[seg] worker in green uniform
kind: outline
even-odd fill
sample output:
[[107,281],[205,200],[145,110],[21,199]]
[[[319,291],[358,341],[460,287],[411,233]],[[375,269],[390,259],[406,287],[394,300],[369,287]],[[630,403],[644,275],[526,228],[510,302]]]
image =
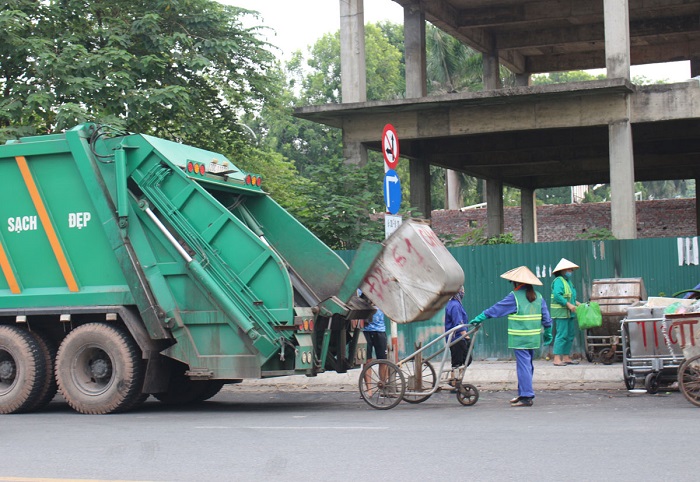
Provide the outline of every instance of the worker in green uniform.
[[552,340],[552,321],[545,301],[541,294],[534,290],[533,285],[542,286],[541,280],[524,265],[502,273],[501,277],[512,282],[513,290],[502,300],[484,311],[473,319],[470,324],[477,325],[490,318],[508,316],[508,347],[514,349],[516,361],[516,371],[518,382],[518,396],[510,401],[512,407],[532,407],[535,396],[533,388],[533,380],[534,368],[533,363],[534,351],[540,348],[542,334],[544,334],[544,344],[549,345]]
[[576,300],[576,290],[571,282],[572,272],[580,267],[567,259],[562,258],[553,270],[555,277],[552,283],[551,292],[550,314],[554,322],[555,330],[555,336],[553,348],[554,359],[552,363],[556,366],[576,365],[580,362],[571,359],[572,344],[575,337],[577,320],[575,315],[576,307],[581,304]]

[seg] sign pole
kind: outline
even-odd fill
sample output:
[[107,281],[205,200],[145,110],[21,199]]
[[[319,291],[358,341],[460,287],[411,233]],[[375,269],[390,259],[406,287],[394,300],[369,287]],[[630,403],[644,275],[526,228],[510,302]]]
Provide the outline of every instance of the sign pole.
[[[387,124],[383,129],[382,138],[382,151],[384,159],[384,169],[385,173],[383,186],[386,209],[385,214],[385,239],[389,237],[402,223],[402,217],[396,215],[400,209],[401,199],[401,187],[398,175],[394,170],[397,167],[399,158],[399,142],[396,130],[391,124]],[[399,359],[398,340],[398,325],[394,321],[390,320],[390,333],[391,339],[390,344],[394,362],[398,363]]]

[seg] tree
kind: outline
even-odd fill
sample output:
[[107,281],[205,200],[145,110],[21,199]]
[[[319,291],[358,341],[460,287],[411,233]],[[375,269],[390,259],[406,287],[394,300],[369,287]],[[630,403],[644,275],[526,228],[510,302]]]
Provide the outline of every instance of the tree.
[[261,103],[272,98],[271,84],[265,72],[274,65],[274,57],[252,30],[243,28],[239,18],[247,11],[234,7],[224,6],[212,0],[188,0],[184,2],[161,0],[146,3],[133,0],[68,0],[47,2],[8,0],[1,12],[0,85],[4,95],[0,103],[0,136],[7,138],[26,133],[44,133],[58,131],[86,121],[108,123],[126,130],[155,134],[207,148],[235,151],[246,141],[237,120],[243,112],[259,109]]
[[[343,162],[342,130],[293,117],[291,112],[295,106],[341,102],[340,63],[340,38],[337,32],[322,37],[310,48],[308,60],[302,52],[296,52],[280,75],[283,80],[277,87],[278,103],[263,106],[259,116],[247,115],[244,121],[260,134],[260,144],[263,149],[276,151],[294,163],[301,177],[294,186],[299,197],[282,206],[287,208],[329,246],[339,249],[355,249],[363,239],[379,240],[384,236],[381,220],[372,215],[384,211],[382,199],[383,159],[380,153],[370,152],[367,166],[347,166]],[[401,67],[402,53],[389,42],[384,32],[397,32],[388,23],[382,26],[366,25],[367,96],[369,100],[402,97],[404,84]],[[406,162],[400,169],[407,169]]]
[[482,58],[480,54],[443,31],[432,25],[428,24],[426,30],[426,67],[428,80],[428,90],[430,95],[438,95],[453,92],[482,90],[483,86],[482,77],[483,73]]

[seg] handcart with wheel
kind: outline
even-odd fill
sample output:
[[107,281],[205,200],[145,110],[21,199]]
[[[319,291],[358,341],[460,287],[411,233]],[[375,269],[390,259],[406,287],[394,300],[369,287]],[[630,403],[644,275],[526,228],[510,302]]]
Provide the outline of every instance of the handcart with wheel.
[[585,330],[584,340],[586,357],[589,362],[599,362],[605,364],[611,364],[622,359],[620,322],[625,316],[627,307],[647,297],[646,292],[642,278],[609,278],[593,280],[591,290],[590,301],[599,303],[602,316],[602,324],[598,327]]
[[[665,314],[666,308],[673,299],[667,298],[651,298],[645,306],[629,306],[626,318],[621,321],[621,328],[623,355],[623,375],[626,387],[630,390],[635,389],[639,380],[643,382],[648,394],[657,393],[662,385],[670,385],[678,379],[680,366],[684,361],[684,348],[685,340],[693,328],[685,328],[688,324],[697,322],[692,320],[685,320],[686,315]],[[679,331],[681,328],[690,332]]]
[[680,342],[682,349],[684,360],[678,370],[678,384],[680,390],[689,402],[696,406],[700,406],[700,313],[688,313],[679,315],[669,315],[673,321],[672,323],[671,332]]
[[[364,366],[360,374],[359,383],[360,394],[367,404],[376,409],[390,409],[398,405],[402,400],[411,403],[421,403],[438,391],[446,389],[455,391],[457,399],[464,406],[474,405],[480,396],[478,390],[474,385],[464,382],[465,373],[472,355],[476,335],[481,326],[467,325],[465,334],[457,336],[456,332],[466,329],[464,325],[451,329],[396,363],[381,359],[374,360]],[[465,365],[453,368],[451,362],[450,347],[468,337],[470,341]],[[440,359],[437,371],[430,361]],[[425,353],[435,347],[439,348],[433,353],[426,356]]]

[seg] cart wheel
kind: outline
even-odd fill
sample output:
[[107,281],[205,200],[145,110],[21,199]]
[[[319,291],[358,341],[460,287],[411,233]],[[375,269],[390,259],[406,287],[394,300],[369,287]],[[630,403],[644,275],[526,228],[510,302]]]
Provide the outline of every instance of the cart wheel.
[[478,401],[479,397],[479,392],[477,388],[473,385],[469,384],[458,384],[457,399],[462,405],[467,406],[472,406]]
[[678,374],[678,381],[680,390],[689,402],[696,406],[700,407],[700,355],[688,359],[680,366]]
[[606,348],[600,351],[599,357],[601,361],[604,365],[611,365],[615,356],[615,351],[611,348]]
[[634,376],[626,376],[624,379],[625,384],[627,389],[629,390],[633,390],[635,388],[636,384],[636,377]]
[[587,329],[584,333],[584,351],[586,358],[589,363],[593,363],[594,361],[594,356],[595,354],[593,348],[589,346],[588,337],[588,331]]
[[659,389],[659,374],[651,372],[647,375],[645,379],[645,386],[647,393],[652,394],[656,394]]
[[361,373],[359,380],[359,385],[360,393],[365,402],[375,409],[385,410],[390,409],[399,404],[403,397],[406,389],[406,380],[401,370],[393,363],[387,360],[381,359],[376,359],[365,365]]
[[425,360],[422,364],[420,373],[416,373],[415,364],[412,360],[403,364],[401,368],[406,381],[406,392],[423,392],[427,395],[404,395],[403,400],[409,403],[420,403],[428,399],[432,394],[437,380],[436,373],[432,365]]

